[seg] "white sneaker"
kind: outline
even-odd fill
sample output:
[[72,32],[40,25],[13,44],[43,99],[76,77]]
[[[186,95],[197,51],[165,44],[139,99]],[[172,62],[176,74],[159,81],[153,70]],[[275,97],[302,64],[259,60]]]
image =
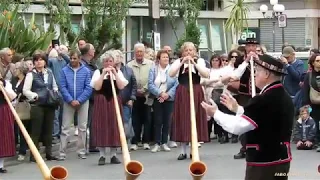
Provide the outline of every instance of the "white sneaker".
[[77,136],[78,136],[78,128],[76,126],[75,129],[76,127],[74,135]]
[[168,152],[172,150],[166,145],[168,144],[163,144],[162,146],[162,150]]
[[130,146],[130,150],[133,151],[134,151],[138,150],[138,146],[135,144],[134,144]]
[[202,147],[201,146],[200,142],[199,144],[198,142],[198,148]]
[[149,144],[145,143],[143,145],[143,149],[146,150],[150,150],[150,148]]
[[153,153],[159,152],[160,150],[160,146],[157,144],[156,144],[151,151]]
[[178,146],[176,142],[172,141],[169,142],[169,147],[172,148],[177,148]]
[[16,160],[20,161],[24,161],[25,160],[25,156],[23,155],[18,155],[18,159]]

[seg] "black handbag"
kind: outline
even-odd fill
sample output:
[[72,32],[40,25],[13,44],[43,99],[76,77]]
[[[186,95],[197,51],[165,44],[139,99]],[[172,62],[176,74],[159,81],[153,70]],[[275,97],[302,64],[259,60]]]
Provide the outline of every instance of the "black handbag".
[[56,109],[61,105],[62,99],[62,98],[59,92],[52,90],[48,89],[48,93],[47,104],[48,106],[53,107]]

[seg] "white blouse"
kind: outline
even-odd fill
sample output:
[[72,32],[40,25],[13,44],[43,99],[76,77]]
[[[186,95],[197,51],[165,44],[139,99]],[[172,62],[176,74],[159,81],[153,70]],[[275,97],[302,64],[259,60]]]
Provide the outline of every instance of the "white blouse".
[[[96,69],[93,75],[90,83],[91,87],[94,87],[95,81],[96,83],[97,79],[98,81],[101,75],[100,72],[99,68],[97,71]],[[117,74],[119,78],[124,84],[125,86],[129,83],[128,82],[125,78],[123,74],[119,69],[117,73]],[[104,77],[104,79],[107,79],[109,74],[109,73],[108,71]],[[115,75],[112,73],[110,73],[113,80],[114,79],[115,81]]]
[[160,91],[162,92],[166,92],[167,90],[167,75],[166,71],[167,72],[169,68],[169,65],[164,69],[159,66],[155,68],[157,68],[157,74],[154,82],[157,87],[159,87]]
[[10,98],[14,99],[15,97],[16,99],[17,95],[12,88],[12,84],[7,80],[5,80],[5,84],[6,84],[4,88],[6,92],[9,97]]
[[[210,69],[206,68],[206,64],[204,59],[200,58],[197,60],[197,64],[199,67],[207,69],[209,72],[209,70]],[[181,63],[181,59],[178,59],[174,61],[171,66],[172,69],[179,69],[180,63]],[[183,66],[184,69],[183,69],[182,73],[185,73],[185,69],[189,67],[188,63],[185,63]],[[194,72],[195,74],[196,70],[193,64],[191,64],[193,74]],[[176,75],[178,78],[179,74],[179,73],[177,73]],[[199,73],[198,73],[199,75],[201,74]]]

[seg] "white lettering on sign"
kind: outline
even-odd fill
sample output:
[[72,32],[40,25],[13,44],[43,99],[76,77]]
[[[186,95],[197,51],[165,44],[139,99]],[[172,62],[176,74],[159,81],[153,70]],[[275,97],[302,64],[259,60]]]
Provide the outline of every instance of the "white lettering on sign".
[[251,31],[247,31],[249,32],[243,32],[241,36],[241,37],[242,40],[246,40],[248,38],[257,38],[256,35],[256,33]]

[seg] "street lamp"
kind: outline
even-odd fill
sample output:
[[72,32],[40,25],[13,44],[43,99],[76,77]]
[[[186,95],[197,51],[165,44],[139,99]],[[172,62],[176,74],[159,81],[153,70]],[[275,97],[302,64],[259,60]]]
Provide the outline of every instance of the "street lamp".
[[[272,19],[273,21],[273,52],[275,52],[275,34],[276,22],[278,19],[280,15],[282,15],[285,10],[285,6],[281,4],[278,4],[278,0],[270,0],[270,3],[273,7],[271,16],[266,16],[266,12],[267,13],[269,8],[268,7],[267,5],[263,4],[260,6],[260,10],[262,13],[264,18]],[[282,39],[284,45],[284,28],[282,28]]]

